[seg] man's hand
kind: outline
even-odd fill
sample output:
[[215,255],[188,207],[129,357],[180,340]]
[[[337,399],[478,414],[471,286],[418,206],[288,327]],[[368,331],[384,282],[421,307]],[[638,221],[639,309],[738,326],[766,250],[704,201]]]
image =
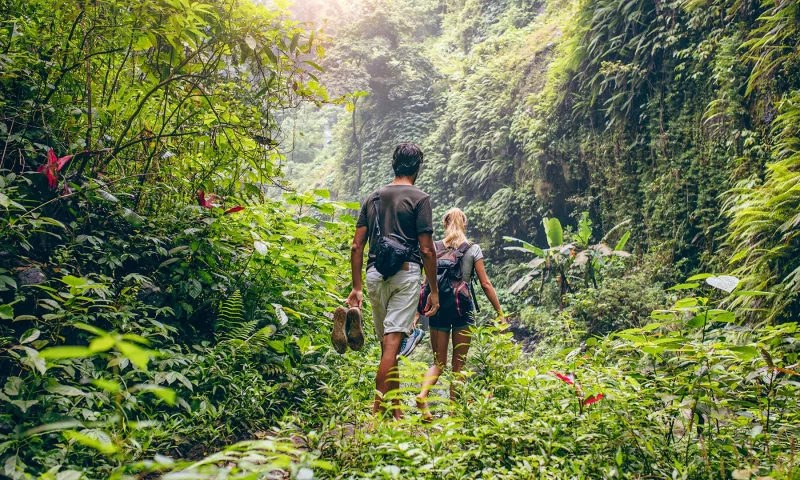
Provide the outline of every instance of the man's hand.
[[347,300],[347,304],[351,307],[355,307],[360,308],[362,307],[363,299],[363,293],[361,289],[353,289],[349,295]]
[[347,299],[347,304],[351,307],[362,308],[363,294],[362,273],[364,248],[366,244],[368,232],[367,227],[363,226],[357,228],[355,234],[353,242],[351,246],[351,262],[352,290]]
[[428,296],[427,304],[424,310],[423,309],[423,314],[428,317],[435,315],[438,310],[440,306],[439,301],[439,296],[438,292],[431,292]]

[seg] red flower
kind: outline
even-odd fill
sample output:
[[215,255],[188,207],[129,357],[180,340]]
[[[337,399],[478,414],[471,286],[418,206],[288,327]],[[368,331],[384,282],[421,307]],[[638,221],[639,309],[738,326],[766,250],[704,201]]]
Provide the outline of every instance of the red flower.
[[215,205],[214,204],[217,199],[213,193],[206,196],[204,190],[200,190],[197,192],[199,205],[204,208],[212,209]]
[[57,172],[61,170],[68,161],[74,157],[70,155],[59,158],[55,154],[53,149],[48,150],[48,161],[44,165],[40,166],[37,172],[45,174],[48,180],[48,184],[50,188],[56,188],[58,185],[58,177]]
[[574,383],[573,379],[568,376],[562,374],[554,371],[549,372],[551,373],[566,383],[570,385],[573,385]]
[[575,389],[575,393],[578,398],[580,408],[582,413],[584,407],[588,406],[604,398],[604,394],[600,393],[584,398],[584,393],[580,386],[571,375],[569,376],[553,371],[549,372],[569,385],[574,385]]
[[[217,203],[218,199],[213,193],[206,196],[204,190],[199,190],[197,193],[199,205],[204,208],[211,209],[219,206]],[[225,211],[224,214],[236,213],[245,209],[245,207],[241,206],[237,206],[232,208]]]
[[592,404],[604,398],[604,394],[600,393],[596,395],[594,395],[589,397],[584,400],[584,406],[587,406]]

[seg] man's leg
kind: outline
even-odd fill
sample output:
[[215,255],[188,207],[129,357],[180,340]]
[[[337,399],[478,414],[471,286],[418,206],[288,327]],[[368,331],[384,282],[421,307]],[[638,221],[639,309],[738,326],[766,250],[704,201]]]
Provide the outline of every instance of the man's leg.
[[[397,356],[399,353],[401,344],[406,334],[399,332],[385,334],[383,338],[382,344],[382,354],[376,378],[376,389],[377,391],[373,407],[373,413],[384,412],[385,408],[383,402],[387,393],[391,391],[399,388],[399,374],[397,366]],[[395,409],[393,414],[396,419],[400,419],[401,413],[399,409]],[[400,402],[395,401],[396,405]]]
[[[397,357],[399,353],[402,342],[411,331],[419,295],[419,283],[420,269],[418,265],[414,264],[406,271],[400,271],[381,285],[386,314],[383,323],[382,356],[376,380],[376,400],[373,407],[373,412],[380,412],[384,410],[382,397],[391,391],[399,388],[399,377]],[[400,400],[396,399],[392,402],[395,407],[393,414],[396,420],[401,417]]]

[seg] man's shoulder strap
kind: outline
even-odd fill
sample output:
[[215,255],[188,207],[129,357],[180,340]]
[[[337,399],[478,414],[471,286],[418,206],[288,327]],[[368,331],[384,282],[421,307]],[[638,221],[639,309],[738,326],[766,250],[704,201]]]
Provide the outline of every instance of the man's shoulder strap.
[[374,192],[372,200],[374,204],[375,223],[376,227],[376,232],[379,237],[381,236],[380,225],[381,220],[380,219],[380,188]]

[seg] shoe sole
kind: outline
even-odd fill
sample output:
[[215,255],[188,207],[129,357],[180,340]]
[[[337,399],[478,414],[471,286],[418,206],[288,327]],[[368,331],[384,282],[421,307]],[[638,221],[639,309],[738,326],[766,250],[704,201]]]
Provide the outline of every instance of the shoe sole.
[[411,346],[406,353],[402,354],[402,353],[398,355],[398,359],[401,355],[408,357],[415,349],[424,336],[424,333],[423,335],[412,337],[416,339],[417,340],[412,340]]
[[346,308],[341,306],[336,308],[333,318],[334,321],[332,333],[332,343],[335,349],[339,354],[343,354],[346,352],[348,345],[347,335],[345,333],[345,329],[348,312]]
[[364,345],[364,337],[361,312],[359,308],[352,307],[348,310],[346,318],[347,330],[347,342],[350,348],[355,351],[359,351]]

